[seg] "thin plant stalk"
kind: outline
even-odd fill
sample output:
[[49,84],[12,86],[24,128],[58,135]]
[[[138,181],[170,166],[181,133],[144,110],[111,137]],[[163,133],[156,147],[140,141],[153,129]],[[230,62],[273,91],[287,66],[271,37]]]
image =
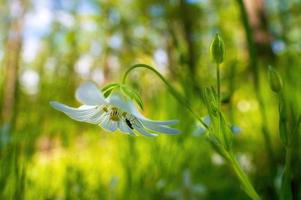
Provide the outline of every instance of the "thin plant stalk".
[[291,200],[292,198],[291,181],[291,170],[292,156],[292,152],[293,152],[291,147],[286,147],[285,150],[285,165],[282,180],[282,182],[280,194],[280,199],[283,200]]
[[292,199],[291,178],[291,171],[292,155],[293,151],[292,147],[293,145],[291,144],[293,140],[291,139],[292,134],[289,134],[289,132],[287,128],[287,124],[286,114],[287,116],[286,109],[285,100],[282,92],[281,90],[278,94],[279,106],[279,127],[280,137],[283,144],[285,148],[285,160],[284,169],[283,173],[282,178],[280,193],[280,200],[290,200]]
[[218,135],[220,135],[221,129],[221,100],[220,85],[220,73],[219,64],[220,63],[216,62],[216,71],[217,87],[217,104],[219,113],[218,118]]
[[219,63],[216,63],[216,66],[217,70],[216,68],[217,83],[217,93],[218,109],[220,112],[221,108],[221,99],[220,84],[220,74]]
[[123,77],[122,83],[125,84],[127,77],[131,71],[135,69],[136,68],[145,68],[150,70],[156,74],[162,81],[166,86],[169,91],[184,107],[188,109],[205,128],[208,129],[208,126],[197,113],[195,113],[190,104],[188,100],[184,97],[170,84],[169,83],[159,72],[152,67],[148,65],[144,64],[136,64],[129,68],[125,73]]
[[[240,165],[232,152],[233,151],[228,151],[223,154],[227,157],[226,158],[233,169],[238,178],[243,186],[244,190],[249,196],[251,198],[254,200],[260,200],[260,198],[253,186],[248,177],[242,169]],[[220,81],[220,67],[218,62],[216,62],[216,68],[217,90],[217,101],[219,114],[218,123],[218,134],[220,134],[221,128],[221,102]]]
[[280,193],[280,200],[289,200],[293,199],[292,191],[291,186],[291,169],[292,157],[293,149],[290,147],[285,147],[285,164],[283,173],[282,178],[281,188]]

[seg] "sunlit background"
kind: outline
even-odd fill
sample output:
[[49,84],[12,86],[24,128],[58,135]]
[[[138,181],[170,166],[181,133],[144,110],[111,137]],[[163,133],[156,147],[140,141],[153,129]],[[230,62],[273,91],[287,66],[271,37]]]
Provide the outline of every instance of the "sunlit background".
[[[129,76],[128,83],[140,93],[145,105],[143,113],[151,119],[180,119],[179,124],[175,127],[181,130],[181,135],[161,135],[155,138],[133,137],[118,132],[112,133],[105,132],[98,126],[74,121],[49,106],[49,101],[56,100],[74,106],[79,106],[74,97],[75,89],[86,80],[94,81],[101,89],[107,83],[120,81],[125,70],[137,63],[144,63],[153,66],[169,80],[191,103],[194,110],[204,117],[207,112],[195,89],[215,84],[215,67],[209,57],[209,44],[217,31],[225,41],[226,51],[225,61],[221,67],[223,104],[222,108],[234,130],[234,148],[239,161],[264,199],[275,199],[279,189],[284,160],[284,150],[279,137],[278,130],[277,97],[269,88],[267,81],[267,66],[272,65],[280,72],[284,80],[285,94],[292,112],[292,118],[299,116],[301,109],[301,57],[301,31],[300,0],[166,0],[0,0],[0,194],[1,199],[248,199],[234,174],[219,154],[211,147],[193,116],[168,93],[163,83],[150,71],[138,69]],[[297,166],[301,166],[299,145],[294,155],[294,186],[296,199],[301,199],[301,175]]]

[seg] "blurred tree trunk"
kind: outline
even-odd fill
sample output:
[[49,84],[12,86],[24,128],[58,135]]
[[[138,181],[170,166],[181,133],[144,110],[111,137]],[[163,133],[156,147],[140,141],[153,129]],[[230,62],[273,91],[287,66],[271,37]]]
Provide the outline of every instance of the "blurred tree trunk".
[[196,49],[193,36],[194,36],[194,26],[195,24],[193,23],[195,19],[191,17],[195,17],[190,14],[192,11],[186,1],[187,0],[181,0],[180,3],[181,18],[180,18],[182,23],[184,36],[187,47],[186,56],[185,54],[186,60],[190,74],[190,79],[193,86],[195,86],[195,78],[196,66],[197,60]]
[[251,27],[253,31],[253,36],[256,47],[257,47],[258,55],[260,58],[269,60],[267,61],[272,61],[274,57],[274,53],[273,53],[271,48],[272,36],[270,32],[269,31],[269,25],[268,20],[265,9],[265,4],[264,0],[244,0],[244,2],[248,16],[249,22]]
[[[22,32],[24,21],[24,17],[26,9],[26,5],[27,5],[25,0],[20,0],[14,2],[18,8],[18,9],[10,11],[11,19],[8,30],[8,37],[5,46],[5,55],[3,63],[5,68],[4,73],[4,86],[3,95],[2,116],[2,120],[4,124],[10,124],[13,128],[16,118],[17,91],[18,85],[18,74],[20,57],[22,46]],[[18,13],[15,12],[18,11]]]
[[69,96],[73,96],[76,88],[77,87],[78,75],[75,70],[75,66],[81,55],[79,50],[78,37],[81,33],[81,28],[79,22],[79,17],[77,12],[78,6],[79,6],[78,1],[73,1],[70,13],[75,20],[75,22],[74,27],[66,32],[66,37],[68,44],[68,51],[66,55],[65,54],[66,58],[65,62],[68,72],[68,78],[66,78],[66,87],[67,85],[66,92],[66,98]]
[[[109,57],[111,53],[111,49],[109,43],[110,38],[112,35],[113,29],[112,31],[111,27],[106,27],[106,30],[103,37],[103,43],[104,49],[102,57],[102,64],[101,64],[103,67],[104,82],[106,83],[110,78],[110,72]],[[106,18],[108,18],[110,14],[111,10],[110,9],[110,5],[109,3],[101,2],[100,0],[99,5],[99,7],[101,7],[103,11],[105,18],[100,18],[99,21],[106,21]]]

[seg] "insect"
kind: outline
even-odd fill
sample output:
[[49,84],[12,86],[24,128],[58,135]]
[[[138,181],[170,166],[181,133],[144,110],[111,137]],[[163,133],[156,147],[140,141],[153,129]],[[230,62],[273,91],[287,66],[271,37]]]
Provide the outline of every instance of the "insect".
[[129,128],[133,129],[132,123],[129,121],[131,120],[125,119],[126,124],[130,127]]

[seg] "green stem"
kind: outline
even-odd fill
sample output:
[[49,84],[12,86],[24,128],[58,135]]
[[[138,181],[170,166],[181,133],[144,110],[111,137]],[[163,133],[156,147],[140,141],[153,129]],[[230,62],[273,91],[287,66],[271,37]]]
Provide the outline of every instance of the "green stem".
[[285,150],[286,150],[285,159],[285,165],[283,174],[282,179],[281,187],[280,192],[280,200],[289,200],[293,199],[291,184],[291,172],[292,154],[292,148],[290,147],[286,147]]
[[292,155],[292,148],[288,147],[286,147],[286,152],[285,165],[285,169],[284,169],[287,173],[289,176],[290,172],[291,165]]
[[227,153],[227,158],[233,169],[240,181],[243,186],[243,187],[245,191],[249,196],[251,199],[255,200],[259,200],[261,199],[254,188],[248,177],[242,169],[240,165],[236,159],[233,153]]
[[216,66],[216,71],[217,87],[217,103],[219,115],[218,116],[218,134],[220,137],[221,131],[221,101],[220,86],[220,73],[219,64],[217,61]]
[[204,122],[199,115],[194,112],[188,100],[184,97],[170,84],[169,83],[157,70],[150,66],[145,64],[136,64],[129,68],[125,73],[122,80],[122,83],[125,84],[127,78],[130,72],[136,68],[145,68],[150,70],[155,73],[166,86],[169,91],[184,107],[190,111],[203,126],[207,129],[208,129],[208,126]]
[[217,98],[218,106],[218,110],[221,111],[221,100],[220,85],[220,74],[219,63],[216,63],[216,68],[217,68],[216,72],[217,80]]
[[287,118],[286,116],[287,114],[284,96],[285,95],[281,92],[278,93],[279,105],[279,131],[281,140],[285,148],[285,164],[284,171],[282,177],[281,187],[280,192],[280,200],[289,200],[293,199],[291,184],[291,171],[292,155],[293,151],[292,146],[292,141],[294,141],[291,137],[291,133],[289,136],[287,125]]

